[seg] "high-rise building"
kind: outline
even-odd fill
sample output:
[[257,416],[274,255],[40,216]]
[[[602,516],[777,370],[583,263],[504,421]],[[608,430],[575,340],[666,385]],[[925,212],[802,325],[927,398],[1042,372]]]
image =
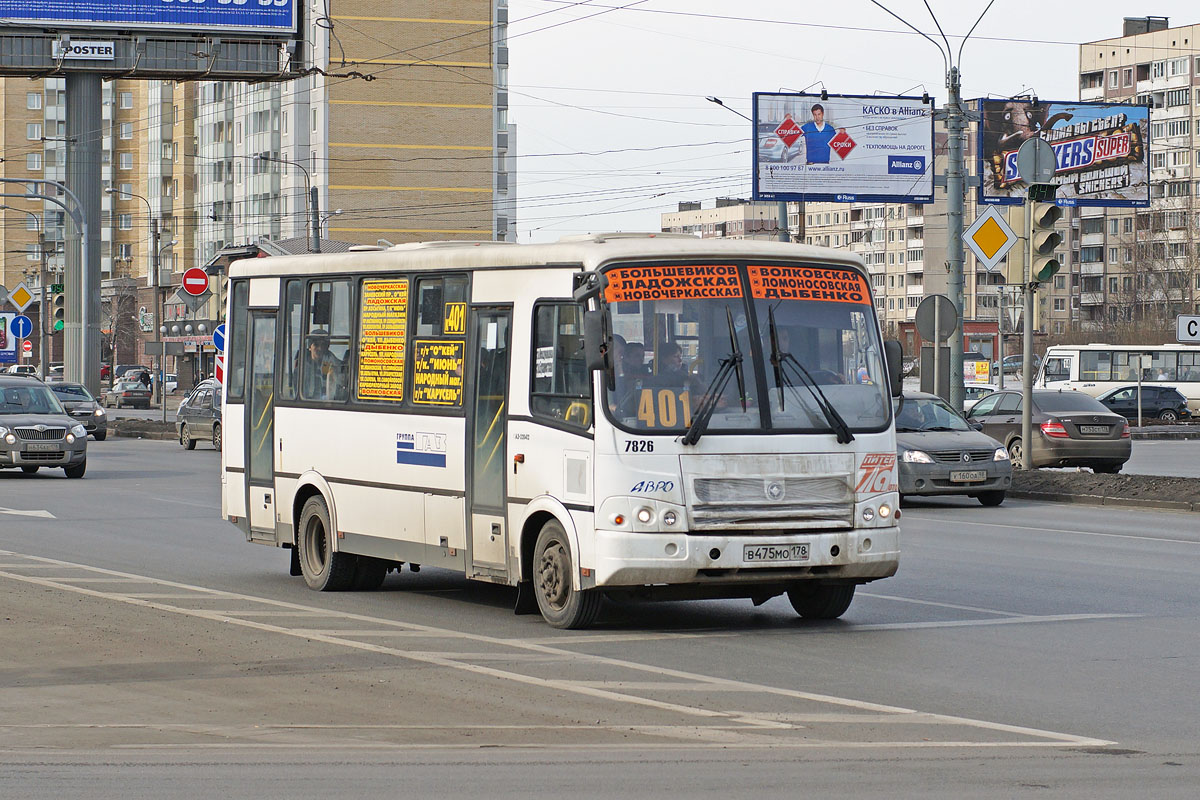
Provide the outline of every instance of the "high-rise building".
[[1200,233],[1200,181],[1194,178],[1200,146],[1200,24],[1171,28],[1166,17],[1125,18],[1121,37],[1081,44],[1079,52],[1080,100],[1150,105],[1150,209],[1083,209],[1080,214],[1077,247],[1080,261],[1080,285],[1073,301],[1079,303],[1080,329],[1119,337],[1125,332],[1158,342],[1169,340],[1176,314],[1200,312],[1200,254],[1197,250]]
[[[661,214],[661,228],[663,232],[692,234],[700,238],[723,238],[775,240],[779,238],[778,203],[770,202],[754,202],[737,198],[717,198],[713,207],[703,208],[701,202],[680,202],[676,212],[669,212]],[[799,241],[796,236],[803,236],[803,229],[798,231],[793,225],[791,232],[794,241]],[[791,204],[792,209],[796,208],[797,204]]]

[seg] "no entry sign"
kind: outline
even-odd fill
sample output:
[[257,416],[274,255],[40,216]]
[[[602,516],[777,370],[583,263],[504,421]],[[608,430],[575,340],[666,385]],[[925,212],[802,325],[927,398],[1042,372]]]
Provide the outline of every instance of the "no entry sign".
[[203,268],[194,267],[189,269],[184,273],[182,281],[182,287],[186,293],[195,296],[200,296],[206,293],[209,288],[209,277]]

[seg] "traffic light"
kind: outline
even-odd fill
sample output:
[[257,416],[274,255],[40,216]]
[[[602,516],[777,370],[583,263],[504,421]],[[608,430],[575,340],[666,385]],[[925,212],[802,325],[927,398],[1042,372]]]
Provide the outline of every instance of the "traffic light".
[[1056,225],[1063,215],[1062,209],[1054,203],[1056,186],[1052,184],[1035,184],[1029,187],[1030,211],[1032,216],[1031,233],[1032,241],[1031,245],[1033,262],[1031,272],[1032,280],[1041,283],[1047,282],[1059,270],[1061,265],[1056,256],[1056,251],[1063,241],[1063,237],[1056,229]]
[[63,288],[62,284],[55,284],[50,287],[54,293],[52,300],[52,331],[57,332],[62,330],[65,326],[65,295],[62,290]]
[[1005,277],[1005,283],[1010,286],[1022,286],[1026,282],[1024,270],[1026,254],[1026,245],[1025,240],[1026,234],[1025,215],[1026,209],[1024,205],[1008,206],[1007,222],[1018,237],[1017,243],[1008,251],[1003,263],[1003,273]]

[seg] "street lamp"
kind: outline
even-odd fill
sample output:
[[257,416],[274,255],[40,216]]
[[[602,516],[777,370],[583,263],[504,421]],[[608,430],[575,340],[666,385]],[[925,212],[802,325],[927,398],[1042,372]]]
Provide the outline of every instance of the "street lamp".
[[320,228],[323,234],[326,222],[332,217],[341,215],[344,213],[343,209],[339,208],[321,215],[320,220]]
[[[160,262],[161,254],[178,242],[174,239],[164,246],[160,246],[160,234],[158,220],[154,215],[153,207],[147,198],[137,193],[108,187],[104,191],[109,194],[124,198],[136,198],[147,206],[151,238],[151,264],[148,284],[151,289],[154,302],[158,307],[157,313],[161,321],[165,316],[165,287],[161,286],[161,275]],[[159,399],[162,410],[162,422],[167,422],[165,393],[163,390],[165,378],[165,346],[160,335],[157,342],[158,346],[159,375],[158,386]]]
[[310,218],[308,224],[310,233],[309,252],[321,253],[320,236],[321,223],[319,211],[319,199],[317,187],[312,185],[312,177],[308,170],[301,162],[284,159],[264,153],[258,153],[255,158],[266,161],[295,166],[301,170],[305,176],[307,201],[306,206]]

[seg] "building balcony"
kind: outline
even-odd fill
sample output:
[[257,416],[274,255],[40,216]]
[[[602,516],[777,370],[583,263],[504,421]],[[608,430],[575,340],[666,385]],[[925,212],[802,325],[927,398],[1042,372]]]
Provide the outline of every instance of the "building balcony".
[[924,249],[924,238],[911,238],[907,240],[907,248],[918,249],[916,248]]
[[910,295],[924,296],[924,285],[920,283],[917,284],[909,284],[906,288],[906,293]]
[[1086,263],[1080,264],[1080,275],[1103,275],[1105,272],[1105,264],[1102,262],[1096,262],[1094,263]]
[[1083,101],[1099,101],[1104,99],[1104,89],[1102,85],[1101,87],[1089,88],[1080,88],[1080,99]]
[[906,273],[923,273],[924,265],[923,261],[910,261],[905,264]]
[[1105,236],[1103,232],[1098,233],[1088,233],[1082,235],[1081,246],[1103,246],[1105,242]]
[[1080,301],[1081,305],[1095,306],[1104,304],[1104,296],[1103,292],[1082,292],[1080,296]]
[[906,219],[906,226],[924,226],[924,216],[923,215],[909,215]]

